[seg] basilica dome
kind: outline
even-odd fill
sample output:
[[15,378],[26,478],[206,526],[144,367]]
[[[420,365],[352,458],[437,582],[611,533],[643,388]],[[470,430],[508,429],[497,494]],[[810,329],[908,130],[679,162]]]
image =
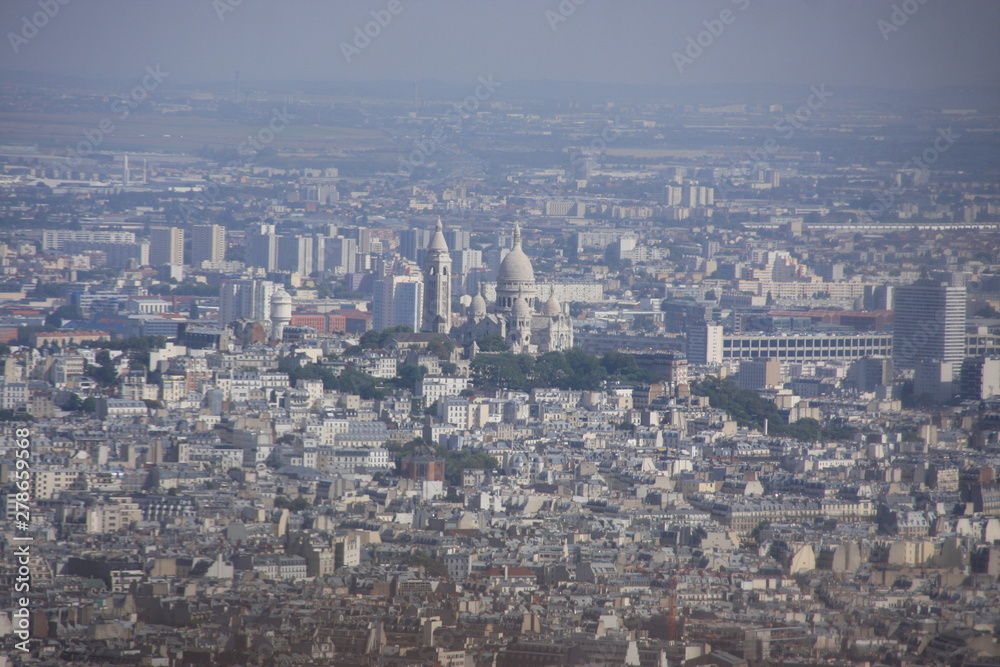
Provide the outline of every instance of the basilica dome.
[[531,261],[522,249],[520,230],[516,226],[514,236],[514,247],[504,258],[499,268],[497,280],[498,283],[509,282],[534,282],[535,278]]

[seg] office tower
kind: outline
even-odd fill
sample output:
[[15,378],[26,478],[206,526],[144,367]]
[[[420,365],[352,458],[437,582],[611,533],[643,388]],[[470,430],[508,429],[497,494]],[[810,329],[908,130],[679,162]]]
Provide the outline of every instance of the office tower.
[[891,310],[894,296],[894,287],[891,285],[866,285],[863,300],[863,305],[865,310]]
[[429,244],[432,234],[430,230],[415,228],[403,230],[400,234],[399,254],[404,257],[412,261],[417,262],[423,259],[422,254]]
[[253,225],[248,229],[246,237],[246,263],[251,266],[261,267],[268,271],[276,271],[278,264],[278,241],[275,224],[258,223]]
[[271,298],[279,286],[269,281],[244,279],[238,280],[224,281],[220,293],[220,325],[224,327],[234,320],[243,319],[258,321],[270,320],[271,314]]
[[371,252],[371,243],[372,239],[370,230],[363,228],[345,228],[340,230],[340,234],[346,238],[354,239],[357,243],[358,252],[362,254],[367,254]]
[[891,359],[875,357],[865,357],[856,361],[850,366],[847,376],[847,383],[856,390],[862,392],[872,392],[882,386],[890,386],[893,382],[893,368]]
[[196,267],[200,266],[203,261],[220,262],[224,260],[226,247],[226,229],[220,225],[198,225],[191,228],[191,264]]
[[744,360],[740,362],[740,369],[737,375],[737,383],[740,388],[755,390],[766,389],[781,385],[781,365],[779,359],[762,359]]
[[150,231],[150,253],[149,261],[151,266],[159,266],[167,264],[174,265],[184,265],[184,229],[173,227],[153,227]]
[[405,325],[412,327],[415,332],[420,330],[423,299],[423,283],[420,276],[386,276],[375,281],[373,300],[373,329],[380,332],[392,326]]
[[680,206],[682,202],[682,189],[680,186],[672,185],[667,185],[664,189],[664,205],[669,206]]
[[339,274],[356,273],[357,244],[354,239],[339,236],[334,238],[327,239],[325,243],[325,270]]
[[953,362],[923,358],[916,361],[914,367],[913,395],[919,402],[940,403],[947,402],[952,398],[958,387],[954,381],[959,375],[959,365]]
[[711,206],[714,205],[714,188],[694,185],[685,185],[682,189],[682,205],[689,207]]
[[462,294],[467,293],[471,294],[474,290],[469,287],[468,279],[469,275],[479,271],[483,268],[483,264],[482,251],[469,249],[465,250],[451,251],[453,280],[452,283],[452,290]]
[[405,325],[411,327],[415,332],[421,330],[423,321],[422,312],[424,305],[424,282],[417,281],[397,283],[394,298],[394,319],[393,326]]
[[453,251],[458,251],[470,249],[471,239],[471,232],[458,228],[451,228],[446,231],[444,235],[449,249]]
[[294,272],[307,276],[313,272],[313,238],[304,236],[278,236],[278,253],[277,270]]
[[687,328],[687,356],[690,363],[704,365],[722,364],[724,356],[724,345],[723,327],[702,321],[690,324]]
[[313,271],[322,274],[326,268],[326,237],[321,234],[314,234],[312,237],[312,255]]
[[427,254],[424,266],[425,293],[426,299],[423,319],[425,332],[448,333],[451,327],[451,293],[452,261],[443,230],[442,223],[439,217]]
[[894,297],[893,358],[899,367],[913,368],[918,360],[929,359],[952,363],[957,372],[965,355],[966,288],[924,284],[913,284],[896,287]]
[[964,360],[961,369],[961,380],[960,384],[962,398],[970,400],[983,400],[992,398],[1000,395],[1000,358],[976,357],[971,357]]

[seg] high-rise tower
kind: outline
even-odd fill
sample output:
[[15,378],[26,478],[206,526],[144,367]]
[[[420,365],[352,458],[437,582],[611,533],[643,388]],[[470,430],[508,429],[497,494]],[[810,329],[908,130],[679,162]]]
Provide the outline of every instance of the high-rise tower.
[[914,284],[897,287],[894,292],[893,359],[899,367],[914,367],[919,360],[934,360],[953,363],[955,368],[959,367],[965,356],[966,288],[927,284]]
[[435,231],[427,250],[427,255],[424,266],[424,305],[423,328],[424,332],[449,333],[451,326],[451,277],[452,261],[447,243],[444,235],[442,222],[439,217]]

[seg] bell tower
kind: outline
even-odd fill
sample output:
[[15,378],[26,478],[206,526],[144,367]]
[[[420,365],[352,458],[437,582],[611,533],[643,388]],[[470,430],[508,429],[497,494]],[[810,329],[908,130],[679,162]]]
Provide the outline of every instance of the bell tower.
[[423,326],[424,332],[439,333],[449,333],[451,326],[451,292],[452,262],[449,249],[443,233],[443,222],[438,218],[435,231],[427,251],[424,269],[424,303]]

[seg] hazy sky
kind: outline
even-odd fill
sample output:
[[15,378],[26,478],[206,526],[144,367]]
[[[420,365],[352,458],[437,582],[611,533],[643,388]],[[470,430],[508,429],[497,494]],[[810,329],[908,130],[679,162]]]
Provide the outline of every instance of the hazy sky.
[[[295,80],[397,80],[432,79],[460,83],[491,74],[499,81],[548,79],[571,81],[663,84],[759,83],[859,85],[899,88],[960,84],[996,85],[1000,80],[1000,3],[995,0],[240,0],[40,0],[45,3],[67,2],[33,35],[22,23],[40,11],[39,0],[1,0],[0,20],[5,42],[0,48],[0,69],[129,79],[141,76],[146,66],[158,64],[178,82],[230,80],[237,69],[246,81]],[[386,25],[347,61],[342,44],[354,46],[355,30],[374,20],[371,11],[379,12]],[[699,35],[704,48],[684,52]],[[689,59],[678,67],[676,52]],[[709,34],[705,21],[720,34]]]

